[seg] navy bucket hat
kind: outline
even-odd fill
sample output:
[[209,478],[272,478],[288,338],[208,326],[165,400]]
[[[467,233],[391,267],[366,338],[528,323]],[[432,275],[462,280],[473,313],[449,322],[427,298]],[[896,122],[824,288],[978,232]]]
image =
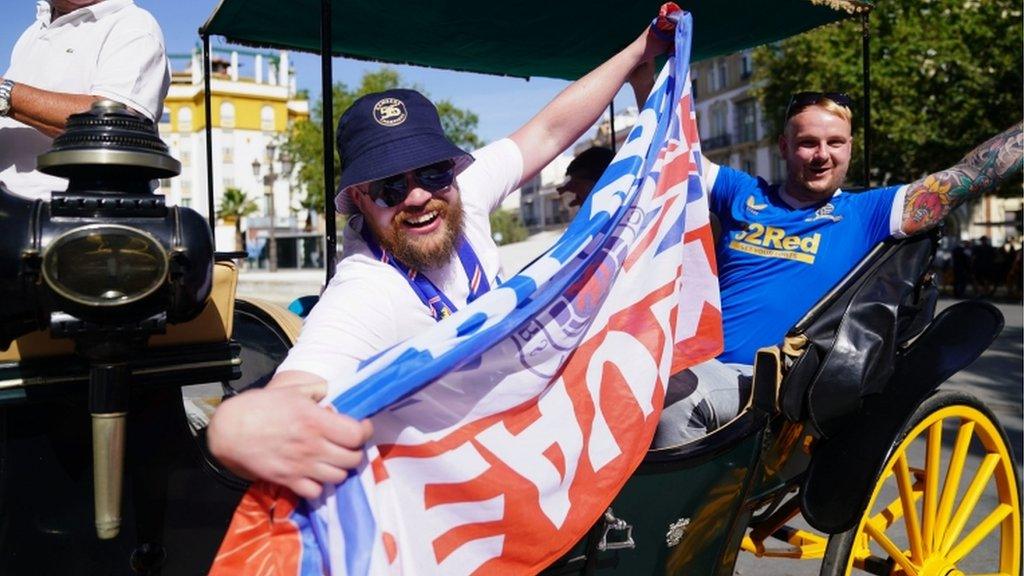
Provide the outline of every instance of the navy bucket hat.
[[436,108],[427,98],[414,90],[393,89],[382,92],[365,95],[354,102],[343,114],[339,121],[336,142],[341,164],[341,176],[335,200],[339,213],[349,214],[358,211],[346,191],[351,186],[392,176],[448,159],[455,160],[457,174],[473,161],[472,156],[449,141],[444,134]]

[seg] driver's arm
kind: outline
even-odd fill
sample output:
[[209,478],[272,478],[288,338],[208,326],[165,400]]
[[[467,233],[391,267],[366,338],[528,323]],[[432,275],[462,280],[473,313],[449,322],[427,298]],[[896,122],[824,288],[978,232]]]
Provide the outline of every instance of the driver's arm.
[[[643,61],[633,69],[627,79],[634,93],[638,109],[642,109],[654,86],[655,77],[654,60],[649,59]],[[708,184],[707,194],[710,195],[718,169],[718,165],[709,160],[706,155],[701,154],[702,170]]]
[[906,191],[901,230],[904,234],[911,235],[936,227],[951,210],[968,200],[993,191],[1006,180],[1021,171],[1024,146],[1022,142],[1022,124],[1019,123],[979,146],[952,167],[930,175],[909,185]]
[[642,110],[647,99],[654,87],[655,75],[654,60],[645,60],[636,66],[631,72],[627,80],[633,90],[638,110]]
[[511,135],[511,139],[516,143],[523,156],[522,182],[528,181],[554,158],[578,139],[595,121],[633,71],[641,64],[666,51],[672,44],[659,38],[646,27],[644,31],[624,49],[595,69],[570,85],[528,122]]

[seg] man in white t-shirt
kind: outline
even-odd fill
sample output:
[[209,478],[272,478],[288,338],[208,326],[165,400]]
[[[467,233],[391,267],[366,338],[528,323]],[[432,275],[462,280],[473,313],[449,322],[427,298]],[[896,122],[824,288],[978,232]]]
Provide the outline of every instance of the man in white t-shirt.
[[446,140],[434,106],[415,91],[395,90],[364,96],[344,113],[338,126],[338,148],[343,168],[336,202],[341,212],[353,215],[344,233],[345,258],[304,326],[298,342],[265,389],[250,391],[222,403],[208,428],[209,448],[219,460],[240,476],[281,484],[304,498],[318,497],[323,483],[340,483],[362,458],[360,448],[372,432],[368,420],[361,423],[318,406],[327,381],[355,370],[362,360],[428,327],[493,286],[500,272],[497,250],[491,236],[488,217],[506,195],[536,174],[591,126],[634,68],[666,50],[670,45],[648,30],[612,58],[565,89],[537,115],[510,136],[469,154]]
[[157,122],[162,112],[163,101],[170,84],[170,70],[161,29],[153,17],[130,0],[50,0],[38,2],[36,21],[24,31],[13,48],[10,67],[0,79],[0,181],[12,192],[28,198],[48,198],[51,191],[66,189],[66,180],[36,171],[36,158],[50,148],[53,138],[62,133],[69,115],[88,110],[93,102],[102,98],[118,101]]

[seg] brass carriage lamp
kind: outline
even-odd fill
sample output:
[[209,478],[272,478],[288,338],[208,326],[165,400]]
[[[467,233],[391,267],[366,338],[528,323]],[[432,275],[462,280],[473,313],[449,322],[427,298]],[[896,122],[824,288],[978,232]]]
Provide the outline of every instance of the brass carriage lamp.
[[124,333],[129,325],[137,327],[140,334],[161,331],[164,324],[184,322],[200,313],[212,285],[212,235],[204,217],[190,209],[166,206],[164,196],[154,193],[151,184],[155,179],[172,177],[180,173],[180,163],[170,156],[151,121],[119,103],[102,99],[85,112],[70,116],[67,129],[38,160],[39,171],[68,179],[67,190],[53,192],[50,202],[32,202],[4,191],[0,196],[0,224],[10,240],[0,248],[0,297],[8,304],[0,315],[0,345],[32,330],[49,328],[54,335],[81,339],[101,328],[117,326],[116,333]]
[[191,209],[167,206],[163,196],[152,193],[152,180],[178,175],[181,163],[171,157],[151,121],[117,102],[100,99],[88,111],[70,116],[66,131],[54,140],[52,149],[38,158],[37,167],[43,172],[68,179],[67,191],[53,191],[51,201],[32,201],[13,195],[0,185],[0,226],[7,239],[0,247],[0,347],[8,347],[13,339],[35,330],[48,329],[52,337],[73,339],[78,354],[89,361],[89,409],[92,415],[96,528],[99,539],[112,539],[119,533],[122,473],[131,369],[128,364],[152,334],[164,332],[166,325],[188,321],[200,313],[212,288],[213,248],[211,229],[203,217]]

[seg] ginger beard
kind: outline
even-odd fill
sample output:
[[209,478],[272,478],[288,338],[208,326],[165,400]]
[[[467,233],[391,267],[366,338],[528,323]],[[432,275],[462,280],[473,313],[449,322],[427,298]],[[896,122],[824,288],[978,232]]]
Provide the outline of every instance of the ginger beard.
[[[434,197],[421,207],[408,207],[395,213],[386,228],[382,228],[374,218],[366,219],[382,247],[403,263],[415,270],[429,270],[439,268],[449,263],[456,249],[456,243],[463,232],[463,210],[460,196],[456,195],[454,200],[450,202]],[[420,234],[415,232],[414,220],[436,210],[435,218],[440,220],[440,226],[429,234]]]

